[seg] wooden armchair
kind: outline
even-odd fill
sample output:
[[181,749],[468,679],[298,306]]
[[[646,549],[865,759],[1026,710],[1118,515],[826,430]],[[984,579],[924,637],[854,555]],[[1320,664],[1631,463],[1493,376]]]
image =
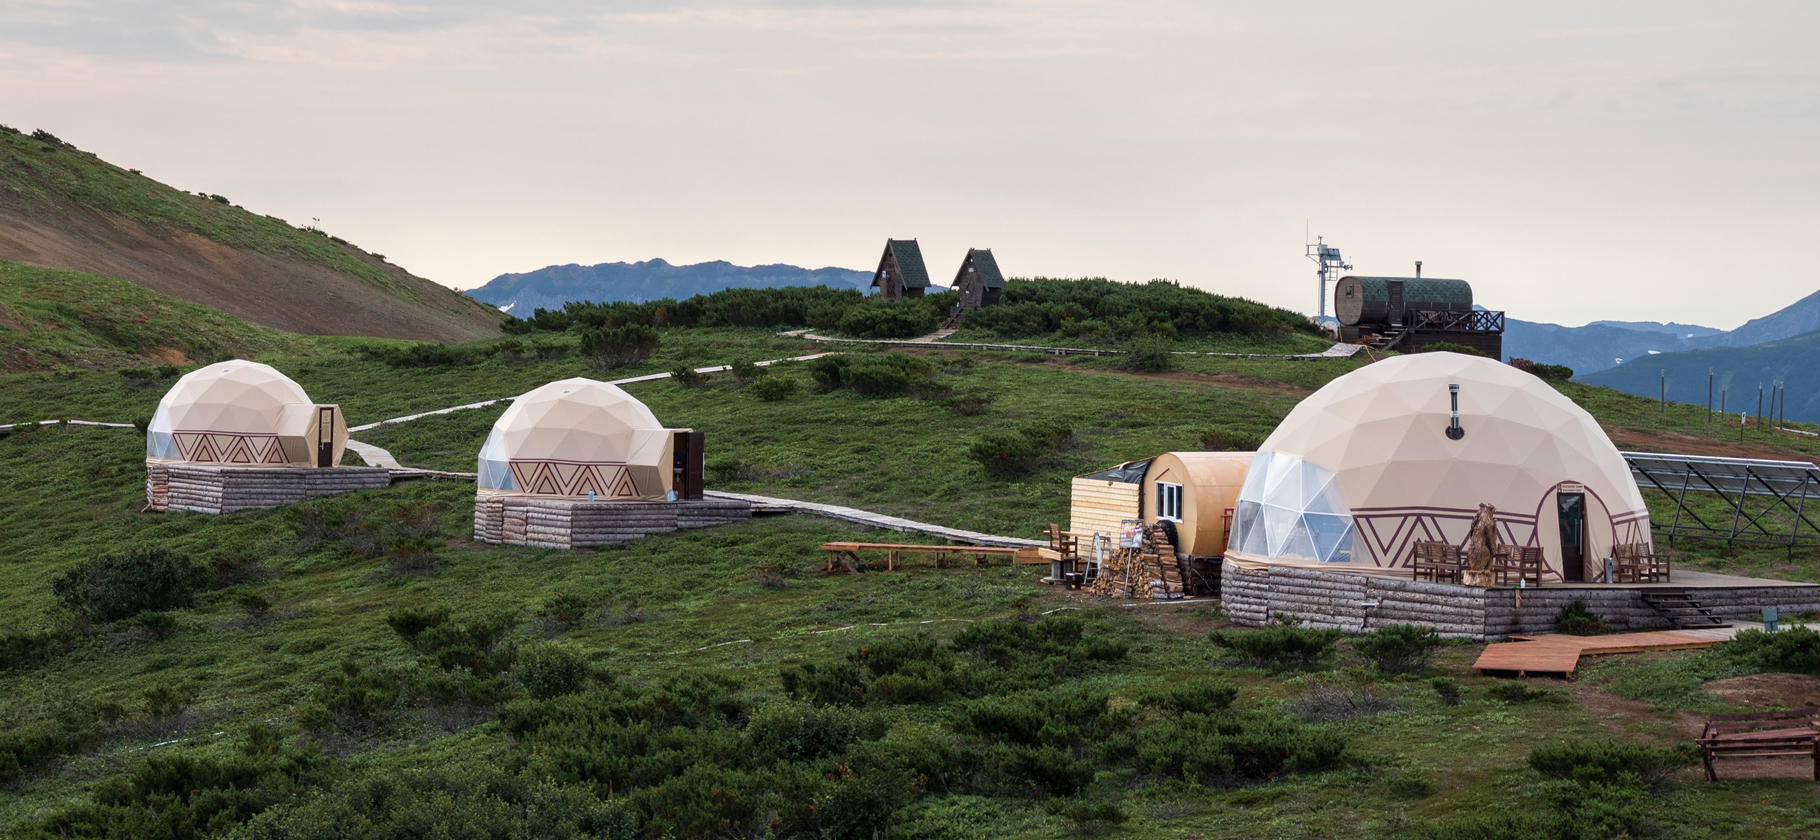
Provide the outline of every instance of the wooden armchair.
[[1462,557],[1460,548],[1450,543],[1441,541],[1413,541],[1411,565],[1413,580],[1426,580],[1459,583],[1462,567]]
[[1525,583],[1530,586],[1540,586],[1543,561],[1543,551],[1541,547],[1527,546],[1501,545],[1494,557],[1493,564],[1494,580],[1501,585],[1511,585],[1519,583]]
[[1648,543],[1618,544],[1613,546],[1613,581],[1628,583],[1654,583],[1669,582],[1672,576],[1668,556],[1656,554]]
[[1048,528],[1048,558],[1051,562],[1051,579],[1065,582],[1078,588],[1084,577],[1080,570],[1079,539],[1078,535],[1062,531],[1057,523],[1049,523]]

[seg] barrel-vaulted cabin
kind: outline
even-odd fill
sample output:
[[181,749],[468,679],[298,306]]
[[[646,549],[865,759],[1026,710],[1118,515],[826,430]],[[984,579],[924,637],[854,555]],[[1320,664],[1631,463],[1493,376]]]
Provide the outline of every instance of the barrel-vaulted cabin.
[[879,289],[881,298],[887,301],[893,301],[905,298],[921,298],[931,284],[917,240],[889,239],[870,287]]
[[964,309],[974,309],[997,304],[1006,283],[990,249],[969,249],[952,285],[960,296],[960,306]]
[[1150,461],[1142,479],[1143,517],[1148,521],[1169,521],[1175,523],[1177,554],[1215,558],[1224,554],[1233,510],[1255,452],[1172,452],[1161,454]]
[[1438,341],[1469,346],[1490,357],[1502,358],[1503,313],[1475,309],[1471,285],[1464,280],[1440,278],[1342,276],[1334,289],[1334,310],[1341,327],[1341,340],[1352,343],[1372,343],[1379,348],[1415,352]]
[[1118,534],[1122,520],[1167,521],[1175,524],[1177,554],[1217,558],[1224,553],[1230,515],[1254,454],[1250,452],[1173,452],[1073,478],[1069,531],[1077,535]]

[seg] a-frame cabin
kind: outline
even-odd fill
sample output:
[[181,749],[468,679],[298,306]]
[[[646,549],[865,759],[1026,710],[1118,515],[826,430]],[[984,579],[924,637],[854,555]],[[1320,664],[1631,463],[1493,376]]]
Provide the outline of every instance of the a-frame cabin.
[[958,272],[952,285],[960,295],[960,306],[964,309],[975,309],[998,303],[1006,282],[990,249],[970,249]]
[[886,301],[893,301],[905,298],[922,298],[931,284],[917,241],[889,239],[871,285],[880,290],[881,298]]

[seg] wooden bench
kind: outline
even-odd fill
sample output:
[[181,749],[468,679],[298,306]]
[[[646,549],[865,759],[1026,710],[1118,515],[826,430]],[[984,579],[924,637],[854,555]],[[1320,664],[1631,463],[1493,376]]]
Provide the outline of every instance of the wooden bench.
[[1411,570],[1413,580],[1427,579],[1438,583],[1446,582],[1459,583],[1463,565],[1462,552],[1458,546],[1442,541],[1414,541],[1412,545]]
[[1500,545],[1494,557],[1493,564],[1494,579],[1497,584],[1504,585],[1526,582],[1528,586],[1540,586],[1543,563],[1543,548],[1531,546]]
[[1671,581],[1670,561],[1666,556],[1655,554],[1647,543],[1632,544],[1617,544],[1613,546],[1613,583],[1662,583]]
[[934,555],[936,568],[944,568],[950,556],[972,556],[976,564],[984,564],[995,558],[1015,559],[1020,551],[1029,550],[1007,547],[922,545],[918,544],[882,544],[851,542],[830,542],[820,546],[827,559],[826,571],[833,572],[838,563],[853,573],[860,571],[868,564],[858,556],[860,552],[885,552],[886,570],[895,570],[901,567],[903,555]]
[[1813,779],[1820,782],[1820,707],[1797,710],[1711,716],[1696,743],[1702,750],[1705,776],[1708,781],[1717,781],[1713,762],[1718,758],[1810,757],[1814,762]]

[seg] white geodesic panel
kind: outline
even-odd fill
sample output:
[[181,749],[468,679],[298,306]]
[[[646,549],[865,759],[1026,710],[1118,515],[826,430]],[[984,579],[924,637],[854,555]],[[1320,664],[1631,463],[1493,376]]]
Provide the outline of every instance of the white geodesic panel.
[[[1648,514],[1628,466],[1591,415],[1540,379],[1494,360],[1449,353],[1420,353],[1380,361],[1336,379],[1300,403],[1261,446],[1240,495],[1240,508],[1256,503],[1255,516],[1235,515],[1233,546],[1246,554],[1267,558],[1302,549],[1304,533],[1319,559],[1368,561],[1383,566],[1402,562],[1410,539],[1453,538],[1480,503],[1492,504],[1522,543],[1534,535],[1550,564],[1559,558],[1559,535],[1554,533],[1552,500],[1557,492],[1584,492],[1591,511],[1605,512],[1587,530],[1589,557],[1596,557],[1615,539],[1611,518]],[[1450,384],[1458,385],[1462,440],[1449,439]],[[1295,512],[1295,522],[1271,514],[1272,509]]]
[[479,458],[480,489],[552,496],[582,497],[592,491],[597,499],[663,499],[672,486],[673,429],[666,429],[646,406],[613,384],[582,378],[551,382],[515,399],[494,426]]
[[[317,409],[334,406],[317,406],[297,383],[268,365],[237,359],[206,366],[182,376],[161,399],[148,426],[146,455],[149,460],[234,464],[310,466],[316,463]],[[338,464],[346,438],[345,421],[337,407],[330,436],[333,450],[332,463]]]

